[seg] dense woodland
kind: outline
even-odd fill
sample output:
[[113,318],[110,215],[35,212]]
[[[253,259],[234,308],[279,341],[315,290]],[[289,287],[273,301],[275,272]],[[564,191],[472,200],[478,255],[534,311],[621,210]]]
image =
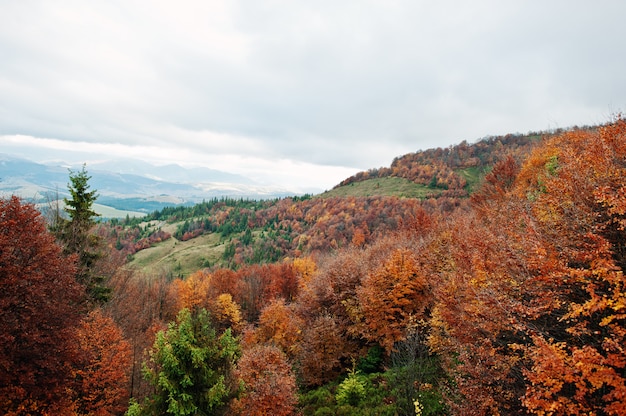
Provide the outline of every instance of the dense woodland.
[[[0,200],[0,410],[9,415],[161,415],[496,415],[626,415],[626,300],[624,273],[626,265],[626,121],[619,117],[606,125],[542,135],[508,136],[402,156],[389,167],[368,171],[346,180],[342,186],[375,177],[398,176],[432,188],[432,194],[422,199],[380,196],[342,198],[309,196],[268,201],[216,199],[191,207],[169,207],[142,219],[99,221],[90,207],[97,197],[85,169],[70,174],[68,212],[44,217],[32,206],[16,197]],[[136,253],[171,239],[188,240],[218,233],[226,246],[220,259],[184,277],[168,271],[147,275],[127,265]],[[162,231],[166,224],[176,227],[173,233]]]

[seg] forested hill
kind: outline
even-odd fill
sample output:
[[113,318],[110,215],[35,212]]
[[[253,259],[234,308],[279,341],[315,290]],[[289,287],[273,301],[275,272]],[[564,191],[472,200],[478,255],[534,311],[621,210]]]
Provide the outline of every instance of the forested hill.
[[473,144],[462,143],[445,149],[433,149],[409,154],[396,158],[389,168],[372,169],[347,179],[332,190],[323,194],[260,201],[226,198],[216,198],[191,206],[175,206],[156,211],[144,218],[112,222],[116,246],[127,255],[133,255],[160,242],[172,238],[180,243],[194,240],[190,249],[171,244],[137,256],[137,263],[143,268],[151,268],[155,263],[175,270],[178,275],[185,276],[203,267],[214,266],[237,268],[246,264],[274,262],[284,258],[328,252],[339,248],[369,243],[384,235],[414,222],[422,213],[451,212],[467,202],[469,196],[493,165],[509,156],[521,163],[533,148],[555,132],[541,134],[511,135],[488,138]]
[[[526,134],[509,134],[484,138],[469,145],[466,140],[459,144],[444,148],[438,148],[419,151],[401,156],[395,158],[389,167],[373,168],[359,173],[342,181],[328,194],[333,195],[345,194],[339,189],[368,181],[380,184],[380,178],[400,178],[422,187],[421,196],[436,197],[440,196],[455,197],[467,197],[478,185],[483,175],[492,168],[494,164],[508,156],[512,156],[519,162],[526,158],[534,147],[547,138],[563,133],[563,129],[543,132],[530,132]],[[586,130],[592,127],[574,127],[569,130]],[[372,194],[375,190],[368,189],[367,193]],[[360,189],[368,188],[360,184]],[[378,192],[385,192],[384,188]]]

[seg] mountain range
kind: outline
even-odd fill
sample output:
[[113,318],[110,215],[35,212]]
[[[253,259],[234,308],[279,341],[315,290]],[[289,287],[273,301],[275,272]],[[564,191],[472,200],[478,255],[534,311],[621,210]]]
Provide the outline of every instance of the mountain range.
[[[192,204],[216,197],[264,199],[296,195],[297,192],[274,186],[264,186],[247,177],[226,172],[202,167],[188,168],[174,164],[159,166],[136,160],[114,160],[87,165],[86,169],[91,177],[90,182],[91,188],[97,190],[99,196],[97,201],[101,211],[112,212],[105,207],[117,210],[110,216],[125,216],[128,212],[137,213],[148,213],[166,206]],[[83,166],[57,162],[38,163],[26,159],[6,154],[0,154],[0,196],[16,195],[36,203],[43,203],[69,196],[67,187],[70,170],[80,170]]]

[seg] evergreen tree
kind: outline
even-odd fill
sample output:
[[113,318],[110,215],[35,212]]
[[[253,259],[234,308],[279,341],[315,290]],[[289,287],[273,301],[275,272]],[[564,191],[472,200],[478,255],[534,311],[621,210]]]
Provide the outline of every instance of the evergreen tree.
[[127,415],[160,415],[164,414],[177,415],[213,415],[225,413],[227,405],[238,389],[233,380],[232,374],[234,363],[239,353],[239,345],[229,329],[219,335],[213,326],[206,310],[200,309],[192,313],[189,309],[185,308],[178,313],[177,322],[170,323],[167,330],[158,333],[150,354],[150,362],[145,365],[144,373],[149,382],[156,388],[156,394],[143,405],[132,403]]
[[99,216],[92,208],[93,204],[96,200],[98,196],[96,190],[90,190],[89,180],[91,179],[86,170],[86,165],[83,165],[82,169],[77,172],[70,170],[68,189],[72,197],[72,199],[64,198],[65,206],[65,210],[76,227],[82,228],[81,231],[88,231],[95,223],[95,218]]
[[79,268],[77,278],[80,283],[84,285],[91,300],[100,303],[106,302],[110,295],[110,291],[105,285],[106,276],[97,271],[96,263],[102,258],[102,239],[96,235],[92,231],[96,223],[96,219],[99,215],[93,209],[93,204],[98,196],[96,190],[90,190],[89,180],[91,179],[86,170],[86,166],[84,164],[80,171],[74,171],[70,170],[68,188],[72,198],[64,198],[65,210],[69,218],[60,220],[58,227],[54,230],[64,246],[66,254],[76,254],[78,258],[78,264]]

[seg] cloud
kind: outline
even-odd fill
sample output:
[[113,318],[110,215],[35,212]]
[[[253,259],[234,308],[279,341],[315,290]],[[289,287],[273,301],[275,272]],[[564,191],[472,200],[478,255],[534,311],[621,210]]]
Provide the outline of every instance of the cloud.
[[415,150],[448,145],[485,136],[601,122],[624,107],[626,60],[620,52],[626,29],[621,20],[626,8],[622,1],[510,1],[480,0],[475,2],[386,0],[296,2],[284,0],[260,1],[117,1],[92,3],[75,0],[51,2],[25,0],[0,4],[0,134],[48,138],[74,143],[122,145],[125,150],[154,149],[148,153],[192,160],[229,161],[230,171],[242,171],[252,159],[269,169],[284,160],[283,167],[317,166],[338,173],[388,165],[393,157]]

